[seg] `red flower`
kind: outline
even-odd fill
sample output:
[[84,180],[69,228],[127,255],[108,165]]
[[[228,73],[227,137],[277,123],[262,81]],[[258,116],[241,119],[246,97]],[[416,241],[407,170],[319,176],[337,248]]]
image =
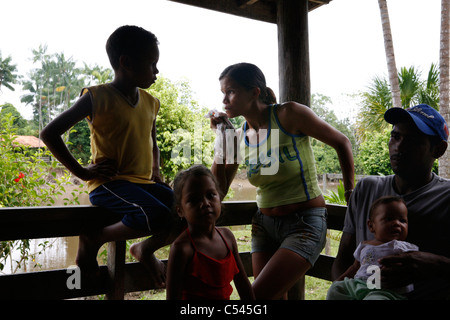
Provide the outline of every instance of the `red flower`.
[[20,171],[18,178],[14,179],[15,182],[18,182],[26,176],[21,172]]

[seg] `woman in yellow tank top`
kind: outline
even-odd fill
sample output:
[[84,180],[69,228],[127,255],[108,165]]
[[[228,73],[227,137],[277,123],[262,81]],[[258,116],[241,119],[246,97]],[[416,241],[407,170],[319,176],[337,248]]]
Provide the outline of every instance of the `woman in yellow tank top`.
[[[247,165],[249,181],[257,187],[257,197],[258,211],[252,219],[252,260],[255,279],[253,286],[256,299],[278,299],[284,297],[287,292],[313,265],[324,246],[326,235],[326,212],[325,201],[318,187],[309,137],[313,137],[333,147],[338,154],[343,174],[343,181],[348,199],[354,184],[354,168],[351,144],[346,136],[322,120],[308,107],[295,102],[287,102],[277,105],[273,91],[266,86],[265,77],[259,68],[252,64],[242,63],[227,67],[219,77],[225,112],[221,117],[211,118],[212,128],[226,119],[242,115],[246,121],[238,134],[244,154],[239,155]],[[211,170],[217,178],[225,195],[240,165],[232,159],[226,159],[226,153],[220,152],[215,158]],[[270,157],[270,164],[275,170],[262,171]],[[265,148],[267,143],[271,143],[269,149]],[[256,159],[251,153],[256,151]],[[265,150],[262,155],[260,149]]]

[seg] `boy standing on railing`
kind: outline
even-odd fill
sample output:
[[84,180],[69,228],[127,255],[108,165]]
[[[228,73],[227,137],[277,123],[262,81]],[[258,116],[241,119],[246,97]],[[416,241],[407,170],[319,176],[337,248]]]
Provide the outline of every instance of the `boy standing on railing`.
[[[165,281],[165,269],[163,263],[154,256],[154,251],[171,242],[170,230],[173,220],[172,212],[173,192],[169,187],[162,183],[159,170],[159,151],[156,140],[156,130],[155,121],[160,105],[159,101],[141,88],[149,88],[155,81],[158,73],[157,64],[159,57],[158,41],[154,34],[142,28],[134,26],[122,26],[112,33],[106,44],[106,50],[115,73],[114,80],[110,83],[83,89],[81,97],[71,108],[61,114],[43,129],[41,137],[54,156],[76,176],[87,181],[92,204],[104,207],[124,215],[122,221],[87,233],[80,236],[77,263],[82,270],[97,270],[98,266],[96,258],[99,248],[106,242],[142,237],[149,235],[154,236],[130,247],[131,254],[152,271],[152,277],[158,286],[163,286]],[[91,143],[92,163],[86,167],[81,166],[71,154],[60,136],[78,122],[87,118],[91,132]]]

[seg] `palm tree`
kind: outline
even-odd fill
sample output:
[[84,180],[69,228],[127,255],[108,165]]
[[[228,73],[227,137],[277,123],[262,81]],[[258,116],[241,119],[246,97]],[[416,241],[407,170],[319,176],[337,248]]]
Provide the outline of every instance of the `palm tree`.
[[372,84],[368,87],[367,91],[361,94],[362,98],[360,111],[358,112],[356,124],[356,135],[361,140],[365,140],[367,132],[382,131],[388,127],[387,123],[384,120],[384,114],[392,105],[392,95],[387,79],[376,76],[372,79]]
[[[384,114],[388,109],[392,107],[392,93],[388,81],[382,77],[376,76],[373,79],[366,92],[361,93],[362,98],[361,107],[356,124],[357,136],[362,140],[366,138],[366,133],[376,131],[380,132],[388,128],[389,124],[384,119]],[[399,84],[401,100],[401,107],[406,108],[422,103],[425,103],[437,109],[439,104],[439,71],[436,65],[432,64],[428,72],[425,80],[421,80],[421,72],[413,67],[407,68],[403,67],[397,75],[397,79]]]
[[398,75],[399,82],[401,101],[401,107],[406,108],[422,103],[425,103],[436,109],[439,109],[439,71],[435,64],[432,64],[430,68],[425,81],[421,81],[421,72],[413,67],[408,68],[402,67]]
[[102,84],[110,82],[113,80],[114,74],[113,70],[109,68],[104,68],[98,65],[94,65],[93,67],[88,66],[85,62],[84,67],[83,74],[87,75],[87,77],[88,85],[97,84]]
[[12,91],[16,91],[12,85],[16,83],[19,78],[20,77],[16,74],[17,70],[17,69],[16,65],[11,64],[12,59],[11,56],[6,57],[8,58],[2,59],[2,55],[0,50],[0,93],[2,85]]
[[[441,0],[441,15],[440,56],[440,112],[446,121],[450,124],[449,107],[449,80],[450,82],[449,75],[450,44],[450,0]],[[443,177],[450,178],[450,152],[448,147],[446,152],[439,160],[439,174]]]
[[391,87],[392,95],[392,101],[394,107],[401,107],[400,89],[398,81],[393,44],[392,36],[391,32],[389,16],[386,0],[378,0],[382,25],[384,41],[388,72],[389,76],[389,82]]
[[26,94],[21,97],[21,101],[27,104],[31,104],[33,108],[35,119],[38,119],[39,126],[39,130],[52,119],[54,115],[69,108],[81,89],[84,85],[84,81],[80,76],[81,70],[76,67],[76,62],[71,58],[66,58],[64,54],[46,54],[47,46],[39,46],[39,50],[33,50],[33,62],[40,62],[40,67],[31,71],[29,75],[29,79],[23,82],[23,88]]

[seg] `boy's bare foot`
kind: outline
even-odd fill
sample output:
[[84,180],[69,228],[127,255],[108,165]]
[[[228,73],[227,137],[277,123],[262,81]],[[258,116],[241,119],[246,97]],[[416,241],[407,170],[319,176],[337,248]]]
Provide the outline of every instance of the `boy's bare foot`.
[[150,273],[150,278],[155,284],[157,288],[164,288],[166,279],[166,266],[161,260],[157,259],[152,250],[147,249],[148,244],[145,242],[149,240],[148,239],[142,242],[133,244],[130,248],[130,252]]

